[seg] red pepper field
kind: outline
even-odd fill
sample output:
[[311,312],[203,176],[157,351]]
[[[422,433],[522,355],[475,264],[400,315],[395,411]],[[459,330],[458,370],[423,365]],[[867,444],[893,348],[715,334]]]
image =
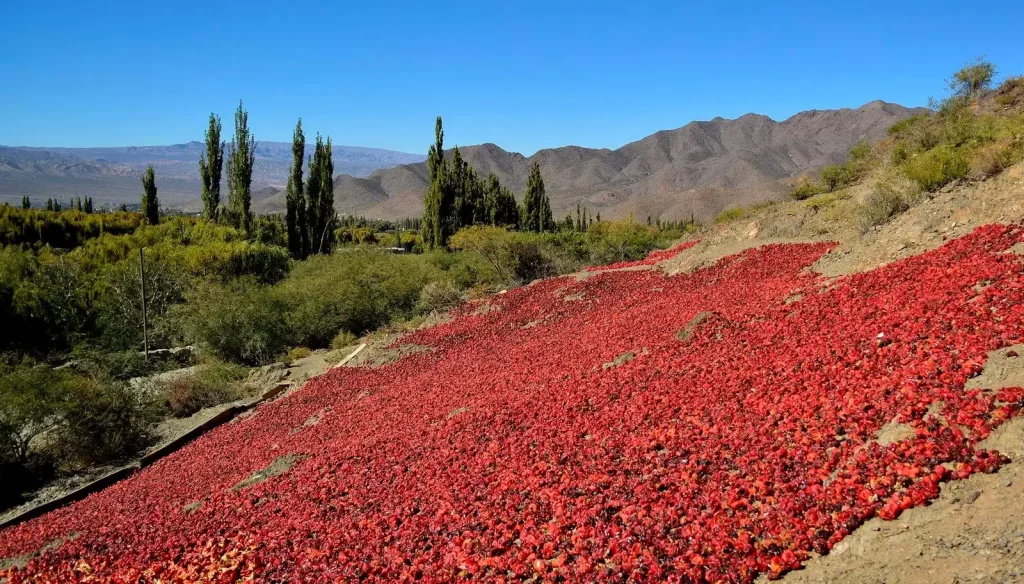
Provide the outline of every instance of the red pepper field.
[[[999,467],[1002,455],[974,448],[996,425],[1022,412],[1024,389],[964,390],[964,383],[984,367],[987,352],[1020,342],[1024,331],[1024,262],[1006,249],[1024,240],[1020,226],[988,226],[933,251],[864,273],[829,281],[806,269],[832,247],[828,244],[786,244],[752,249],[692,273],[668,277],[658,270],[621,271],[546,280],[465,308],[451,322],[410,334],[397,342],[431,347],[378,369],[341,367],[232,424],[226,424],[127,480],[70,506],[0,533],[0,557],[16,557],[61,541],[23,568],[0,572],[10,582],[453,582],[745,582],[794,569],[813,551],[824,553],[871,516],[890,519],[937,496],[940,484]],[[895,421],[912,427],[916,435],[885,446],[873,440],[880,428]],[[251,486],[235,486],[285,456],[295,461],[291,470]]]

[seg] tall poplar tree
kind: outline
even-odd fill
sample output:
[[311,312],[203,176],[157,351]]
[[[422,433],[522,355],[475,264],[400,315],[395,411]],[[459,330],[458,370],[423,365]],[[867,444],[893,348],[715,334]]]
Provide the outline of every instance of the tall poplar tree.
[[256,147],[255,139],[250,132],[247,122],[248,114],[243,108],[241,99],[234,118],[235,126],[235,133],[232,139],[231,149],[228,155],[228,170],[229,206],[237,224],[248,234],[252,218],[251,213],[251,186]]
[[209,119],[209,125],[205,135],[205,152],[201,154],[200,163],[200,172],[202,183],[202,199],[204,206],[204,216],[209,219],[215,219],[220,205],[220,188],[224,157],[224,143],[221,139],[222,126],[219,116],[211,113]]
[[447,240],[442,237],[442,203],[443,193],[447,179],[446,166],[443,148],[443,134],[442,117],[437,116],[435,126],[435,143],[429,147],[427,160],[430,182],[424,201],[424,212],[422,224],[422,231],[424,243],[431,249],[445,245]]
[[313,156],[309,166],[309,177],[306,185],[307,217],[310,253],[329,254],[333,248],[334,230],[336,216],[333,204],[333,174],[332,145],[330,137],[325,144],[318,133]]
[[303,161],[305,154],[305,140],[300,117],[293,134],[293,161],[286,189],[286,219],[288,238],[288,248],[293,258],[300,259],[307,257],[309,250],[307,217],[303,183]]
[[546,194],[543,180],[538,163],[534,162],[529,173],[524,201],[522,224],[523,229],[539,233],[552,230],[554,226],[549,200]]
[[151,225],[157,225],[159,222],[159,204],[157,196],[157,188],[155,184],[155,178],[153,166],[151,164],[144,173],[142,177],[143,193],[141,203],[142,211],[147,222]]

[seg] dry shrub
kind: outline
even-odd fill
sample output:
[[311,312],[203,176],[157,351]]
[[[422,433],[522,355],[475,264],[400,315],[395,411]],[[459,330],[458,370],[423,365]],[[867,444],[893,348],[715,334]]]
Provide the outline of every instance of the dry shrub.
[[909,178],[896,174],[891,174],[881,179],[862,204],[858,207],[857,220],[861,232],[865,232],[876,226],[884,224],[897,215],[907,210],[920,199],[921,191],[917,184]]
[[1011,140],[1005,139],[978,148],[972,152],[970,162],[970,175],[977,178],[986,178],[997,174],[1021,159],[1021,147]]
[[336,350],[344,348],[355,344],[357,337],[356,335],[346,330],[340,330],[331,342],[331,348]]
[[175,377],[166,382],[165,387],[166,397],[169,409],[174,417],[186,417],[202,409],[236,400],[243,396],[238,384],[244,374],[244,368],[224,363],[212,363]]
[[461,293],[452,282],[445,280],[438,280],[427,283],[422,289],[419,298],[416,304],[416,311],[420,314],[428,314],[432,312],[444,312],[460,304],[463,298]]

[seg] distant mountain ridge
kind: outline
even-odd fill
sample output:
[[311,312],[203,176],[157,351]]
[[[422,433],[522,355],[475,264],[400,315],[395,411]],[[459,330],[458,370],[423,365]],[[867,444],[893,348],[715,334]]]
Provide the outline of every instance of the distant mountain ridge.
[[[734,120],[720,119],[692,122],[678,129],[661,131],[614,150],[568,146],[541,150],[531,156],[506,151],[493,143],[459,148],[464,158],[481,174],[494,173],[521,198],[529,167],[535,161],[539,163],[557,220],[574,211],[578,203],[609,218],[632,214],[642,220],[648,216],[674,219],[691,217],[707,221],[725,208],[782,198],[796,177],[844,160],[849,149],[861,140],[878,141],[885,137],[891,124],[922,111],[876,100],[855,109],[803,111],[779,123],[764,115],[748,114]],[[341,212],[384,218],[412,217],[421,214],[423,196],[429,183],[426,163],[414,163],[374,172],[366,177],[339,175],[335,182],[335,207]],[[265,198],[260,207],[267,211],[283,209],[283,196]]]
[[[36,147],[14,147],[0,146],[0,200],[19,200],[24,194],[36,199],[54,198],[65,199],[74,196],[93,196],[98,204],[115,204],[124,201],[136,201],[140,195],[139,177],[148,165],[154,165],[161,201],[164,205],[199,209],[200,182],[198,160],[206,145],[198,140],[185,143],[161,146],[96,147],[92,148]],[[426,160],[424,155],[373,148],[333,145],[333,158],[336,171],[355,176],[366,176],[376,170]],[[290,142],[258,142],[253,180],[254,191],[271,187],[282,189],[286,183],[292,155]],[[312,154],[313,146],[310,142],[306,147],[307,154]]]

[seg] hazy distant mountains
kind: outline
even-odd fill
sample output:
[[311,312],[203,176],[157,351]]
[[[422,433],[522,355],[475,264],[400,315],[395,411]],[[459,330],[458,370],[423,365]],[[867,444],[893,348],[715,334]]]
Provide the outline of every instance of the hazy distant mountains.
[[[642,221],[648,216],[672,219],[695,217],[706,221],[727,207],[754,203],[783,197],[796,177],[844,159],[848,150],[860,140],[876,141],[885,137],[889,125],[920,111],[876,100],[858,108],[801,112],[779,123],[763,115],[748,114],[734,120],[716,118],[657,133],[614,150],[570,146],[541,150],[529,157],[489,144],[459,148],[466,159],[483,175],[493,172],[521,198],[529,167],[538,161],[557,220],[576,209],[577,202],[608,219],[632,213]],[[154,165],[162,204],[195,210],[200,208],[198,166],[202,142],[167,146],[110,148],[0,148],[0,200],[16,201],[25,194],[37,199],[92,195],[98,204],[138,200],[140,191],[139,175],[148,163]],[[334,146],[336,210],[379,218],[419,217],[428,180],[425,156],[378,149]],[[290,143],[266,142],[258,144],[253,190],[254,209],[260,213],[284,210],[284,188],[291,159]]]
[[[0,200],[19,200],[24,194],[38,200],[50,197],[65,199],[75,196],[93,196],[97,204],[137,201],[141,193],[140,178],[142,171],[151,163],[155,168],[161,204],[182,207],[199,207],[200,183],[198,173],[198,159],[205,148],[203,142],[194,142],[164,146],[140,146],[105,148],[52,148],[0,147]],[[424,160],[426,156],[380,149],[334,145],[333,152],[335,171],[355,176],[366,176],[376,170]],[[253,181],[255,190],[276,187],[283,190],[292,158],[290,142],[259,142],[257,148]],[[312,143],[306,150],[312,154]]]
[[[748,114],[734,120],[718,118],[656,133],[615,150],[571,146],[541,150],[530,157],[506,151],[494,144],[460,147],[461,153],[480,174],[495,173],[522,198],[529,167],[535,160],[539,163],[557,220],[581,204],[604,217],[622,217],[632,211],[639,220],[652,217],[709,219],[728,206],[751,204],[784,196],[795,177],[844,160],[849,149],[861,140],[877,141],[886,136],[888,126],[919,111],[877,100],[858,108],[802,112],[780,123],[758,114]],[[340,211],[384,218],[419,216],[429,177],[425,162],[372,172],[368,177],[341,176],[336,179],[335,205]],[[264,200],[264,209],[283,208],[283,195]]]

